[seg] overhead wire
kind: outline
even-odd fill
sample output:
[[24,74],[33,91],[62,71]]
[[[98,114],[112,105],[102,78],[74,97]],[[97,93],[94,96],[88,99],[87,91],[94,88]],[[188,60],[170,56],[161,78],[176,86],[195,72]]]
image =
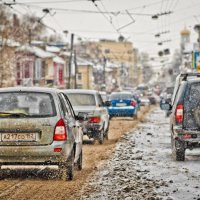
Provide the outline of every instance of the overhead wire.
[[[163,16],[162,18],[158,17],[157,22],[157,30],[160,32],[162,32],[162,24]],[[160,6],[158,13],[162,13],[163,4],[163,0],[162,0]]]
[[[176,5],[177,3],[173,4],[173,2],[171,2],[171,4],[170,4],[170,2],[166,0],[162,0],[162,2],[167,2],[168,7],[171,7],[172,5]],[[138,34],[146,34],[146,32],[143,32]],[[176,24],[173,22],[172,23],[169,23],[169,26],[170,24]],[[163,27],[161,23],[161,30]],[[180,11],[180,9],[177,9],[178,11]],[[102,12],[99,12],[99,13],[102,13]],[[181,19],[181,22],[183,19]],[[176,2],[179,1],[177,0]],[[161,2],[160,0],[159,2]],[[111,12],[109,14],[111,14]],[[192,17],[194,17],[194,15]],[[176,23],[177,21],[175,21]],[[121,33],[123,33],[122,31]],[[180,21],[180,20],[177,20]],[[173,1],[173,0],[172,0]],[[32,6],[32,5],[31,5]],[[171,6],[170,5],[171,5]],[[44,7],[43,7],[44,8]],[[141,8],[141,7],[140,7]],[[176,7],[175,7],[176,8]],[[184,18],[185,19],[185,18]]]
[[104,14],[95,2],[93,3],[94,5],[97,9],[104,17],[109,23],[110,25],[111,23],[111,25],[116,32],[120,35],[121,34],[114,25],[114,24],[110,22],[110,21],[105,14],[105,12]]
[[[97,10],[99,11],[91,10],[75,9],[60,8],[50,7],[48,6],[46,7],[33,4],[29,4],[20,2],[12,2],[14,3],[10,3],[8,4],[15,5],[22,5],[32,7],[36,9],[42,9],[46,8],[57,11],[71,12],[80,13],[97,14],[109,14],[115,16],[120,15],[118,14],[123,15],[127,15],[127,14],[126,10],[120,11],[109,11],[105,10],[107,11]],[[143,16],[152,16],[152,14],[150,13],[134,13],[128,12],[132,15]],[[101,0],[100,2],[102,3]],[[96,3],[95,4],[98,6]]]
[[22,3],[29,4],[50,4],[65,3],[73,3],[78,2],[89,1],[87,0],[67,0],[69,1],[65,0],[59,0],[57,1],[37,1],[39,2],[35,1],[30,1],[24,2]]
[[104,12],[108,13],[108,15],[110,19],[110,23],[113,23],[113,19],[111,15],[109,13],[102,1],[100,1],[101,4],[104,10]]
[[[43,17],[47,15],[43,15],[40,19],[39,17],[39,20],[35,22],[39,23],[48,29],[54,32],[55,34],[56,32],[57,31],[53,28],[43,23],[41,20],[41,19],[45,18]],[[23,16],[25,15],[20,11],[18,11],[15,7],[14,9],[13,5],[9,5],[8,3],[8,5],[4,4],[6,6],[12,9],[19,14]]]
[[[169,35],[167,33],[171,32],[167,30],[170,30],[170,26],[169,28],[167,22],[168,22],[168,18],[169,19],[171,15],[165,15],[163,18],[163,28],[162,29],[163,33],[166,33],[161,35],[164,37],[163,40],[166,40],[166,37]],[[170,11],[172,10],[168,10],[168,5],[169,1],[170,0],[166,1],[167,2],[163,4],[165,4],[164,7],[165,5],[164,10],[165,8],[164,12]],[[167,43],[163,43],[165,47],[167,44]]]
[[[145,8],[149,7],[160,4],[160,3],[164,1],[162,0],[158,1],[156,1],[153,3],[148,4],[141,6],[136,7],[128,9],[126,9],[130,11],[133,10],[140,8]],[[163,0],[166,1],[168,0]]]

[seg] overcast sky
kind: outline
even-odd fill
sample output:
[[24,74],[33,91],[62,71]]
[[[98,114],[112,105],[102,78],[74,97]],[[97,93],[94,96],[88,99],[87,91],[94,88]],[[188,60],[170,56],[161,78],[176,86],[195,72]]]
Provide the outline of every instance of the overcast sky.
[[[75,33],[76,38],[81,37],[85,40],[110,39],[116,39],[120,34],[127,38],[129,41],[133,42],[133,46],[139,49],[139,51],[146,51],[150,54],[157,54],[157,51],[170,47],[171,51],[180,46],[180,31],[185,27],[191,31],[191,40],[196,42],[197,34],[194,30],[194,25],[200,22],[200,0],[101,0],[93,2],[86,0],[16,0],[17,3],[26,3],[19,6],[12,6],[17,10],[23,13],[33,13],[40,17],[43,16],[42,9],[45,8],[52,8],[51,15],[45,16],[44,20],[45,24],[55,29],[60,34],[63,30],[67,30],[71,33]],[[157,14],[165,13],[171,11],[174,13],[161,16],[156,20],[153,20],[151,16]],[[162,34],[160,38],[157,38],[153,35],[170,30],[170,33]],[[169,42],[164,42],[162,46],[157,45],[158,42],[163,41],[167,41],[170,40]],[[130,24],[130,25],[123,28],[123,26]],[[112,12],[108,14],[104,12]],[[127,13],[131,14],[131,18],[128,14]],[[92,12],[85,12],[87,11],[92,11]],[[92,13],[93,11],[97,13]]]

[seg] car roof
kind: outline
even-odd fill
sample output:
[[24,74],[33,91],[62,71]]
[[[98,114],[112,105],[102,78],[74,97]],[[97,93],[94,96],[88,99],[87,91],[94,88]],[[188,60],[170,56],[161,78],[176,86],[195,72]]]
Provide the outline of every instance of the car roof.
[[61,91],[55,88],[38,87],[9,87],[7,88],[0,88],[0,92],[37,92],[52,93],[57,93]]
[[199,83],[200,82],[200,78],[195,78],[193,79],[188,79],[187,82],[190,83]]
[[63,92],[67,94],[68,93],[75,93],[90,94],[96,94],[99,92],[95,90],[80,89],[65,89],[67,90],[62,90]]

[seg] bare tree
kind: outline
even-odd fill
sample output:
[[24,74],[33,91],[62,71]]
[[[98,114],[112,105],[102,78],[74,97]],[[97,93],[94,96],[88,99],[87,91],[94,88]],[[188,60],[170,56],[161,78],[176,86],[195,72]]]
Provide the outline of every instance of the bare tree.
[[42,34],[45,33],[46,29],[44,24],[42,23],[41,19],[34,15],[29,15],[27,14],[22,17],[20,24],[21,24],[20,27],[21,37],[19,39],[20,42],[23,43],[28,43],[30,44],[32,40],[40,40],[42,38]]
[[41,36],[45,31],[45,26],[41,21],[41,19],[33,15],[24,15],[20,20],[16,14],[12,14],[5,6],[1,5],[0,6],[0,87],[4,87],[11,86],[15,85],[15,73],[16,69],[15,56],[15,47],[17,41],[19,45],[27,44],[28,43],[30,44],[32,39],[39,39]]
[[13,31],[12,16],[4,6],[0,6],[0,87],[11,86],[12,86],[14,82],[13,77],[13,65],[10,63],[13,63],[14,59],[14,51],[9,47],[13,46],[11,44],[10,36],[12,35]]

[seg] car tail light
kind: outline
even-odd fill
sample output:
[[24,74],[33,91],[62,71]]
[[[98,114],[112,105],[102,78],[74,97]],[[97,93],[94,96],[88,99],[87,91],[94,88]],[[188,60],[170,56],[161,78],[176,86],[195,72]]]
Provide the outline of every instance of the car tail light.
[[63,141],[67,140],[67,133],[64,121],[65,120],[61,119],[56,123],[54,134],[54,138],[52,138],[56,141]]
[[94,117],[90,117],[89,122],[90,123],[100,123],[101,121],[101,120],[100,116],[96,116]]
[[188,139],[192,137],[190,134],[185,134],[182,136],[183,137],[181,138]]
[[131,102],[131,106],[135,107],[136,106],[136,102],[132,100]]
[[182,104],[178,104],[176,108],[176,115],[175,116],[176,122],[180,123],[183,122],[183,116],[184,108]]

